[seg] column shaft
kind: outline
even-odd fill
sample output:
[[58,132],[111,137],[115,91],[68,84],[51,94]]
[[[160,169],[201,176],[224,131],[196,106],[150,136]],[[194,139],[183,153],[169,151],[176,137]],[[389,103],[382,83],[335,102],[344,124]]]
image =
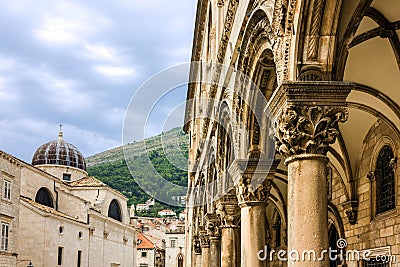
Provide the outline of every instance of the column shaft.
[[204,267],[214,267],[210,265],[210,249],[207,245],[207,247],[202,247],[202,259],[201,266]]
[[210,267],[220,267],[221,261],[221,242],[220,237],[210,237]]
[[194,256],[194,260],[192,266],[197,267],[201,267],[202,265],[202,254],[195,253]]
[[[249,267],[247,266],[255,267],[266,267],[266,261],[259,261],[257,254],[259,250],[264,250],[266,243],[265,237],[266,225],[266,207],[265,203],[260,202],[251,203],[241,204],[241,267]],[[248,205],[253,204],[255,205]]]
[[[327,157],[320,155],[309,155],[305,154],[300,156],[294,156],[287,159],[288,167],[288,253],[294,250],[298,252],[300,257],[300,261],[292,261],[290,256],[297,257],[297,254],[288,254],[289,261],[287,266],[305,266],[309,267],[324,266],[329,266],[329,255],[325,254],[324,260],[318,260],[322,251],[328,248],[327,197],[326,170]],[[309,259],[309,254],[304,251],[311,251],[315,252],[317,261],[313,259],[314,255],[311,253],[311,262]]]
[[239,267],[240,240],[239,235],[239,229],[236,227],[223,227],[221,233],[222,231],[221,238],[221,267]]

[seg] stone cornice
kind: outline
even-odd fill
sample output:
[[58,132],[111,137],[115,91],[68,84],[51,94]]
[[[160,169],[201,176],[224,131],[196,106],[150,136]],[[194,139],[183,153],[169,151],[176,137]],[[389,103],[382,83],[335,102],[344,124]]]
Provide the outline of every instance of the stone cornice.
[[268,102],[265,110],[270,118],[276,118],[284,107],[290,104],[297,105],[320,105],[337,106],[339,105],[346,106],[346,99],[351,90],[355,87],[355,84],[351,82],[333,81],[297,81],[295,82],[285,81],[274,93]]
[[281,160],[271,160],[273,159],[267,160],[268,159],[260,160],[255,160],[235,159],[228,170],[229,175],[231,176],[235,184],[237,184],[241,178],[245,175],[249,178],[257,179],[264,179],[268,177],[273,178],[276,169],[280,161]]

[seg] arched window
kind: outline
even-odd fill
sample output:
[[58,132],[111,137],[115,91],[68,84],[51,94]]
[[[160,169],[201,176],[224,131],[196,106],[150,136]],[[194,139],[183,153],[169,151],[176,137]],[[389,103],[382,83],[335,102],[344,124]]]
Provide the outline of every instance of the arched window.
[[178,266],[179,267],[183,267],[183,255],[180,253],[178,256],[177,260]]
[[376,185],[376,213],[378,214],[395,208],[395,184],[393,166],[392,160],[394,159],[394,155],[392,150],[390,146],[386,145],[381,149],[378,157],[376,167],[375,173]]
[[53,201],[53,200],[49,191],[47,188],[41,187],[38,191],[35,198],[35,202],[39,203],[40,204],[44,205],[51,208],[54,208]]
[[109,207],[108,213],[108,217],[110,217],[118,221],[122,222],[121,209],[120,205],[117,200],[113,199],[110,204]]

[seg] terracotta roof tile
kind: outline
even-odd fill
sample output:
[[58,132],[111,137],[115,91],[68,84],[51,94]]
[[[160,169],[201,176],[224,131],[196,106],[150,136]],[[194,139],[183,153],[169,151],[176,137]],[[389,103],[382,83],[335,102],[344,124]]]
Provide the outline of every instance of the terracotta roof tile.
[[59,216],[67,219],[82,223],[85,223],[67,214],[61,212],[49,207],[38,203],[26,197],[22,196],[20,196],[20,199],[24,202],[40,210],[41,211]]
[[154,244],[143,234],[142,233],[138,233],[138,240],[141,240],[139,244],[137,245],[137,249],[152,249],[154,248]]
[[107,186],[107,185],[94,177],[90,176],[88,177],[84,177],[75,181],[68,183],[70,186],[75,187],[100,187]]

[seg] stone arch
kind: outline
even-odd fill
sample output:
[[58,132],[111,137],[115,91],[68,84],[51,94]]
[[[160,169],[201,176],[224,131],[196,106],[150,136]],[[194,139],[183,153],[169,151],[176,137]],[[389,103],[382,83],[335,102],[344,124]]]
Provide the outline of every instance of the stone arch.
[[[267,217],[268,229],[270,232],[268,237],[268,232],[266,236],[271,240],[270,241],[274,243],[274,248],[281,247],[286,247],[287,243],[287,223],[286,212],[285,208],[279,200],[275,199],[274,195],[269,197],[269,204],[266,210],[271,209],[269,217],[267,212],[268,219]],[[279,240],[279,245],[275,242]]]
[[108,217],[112,218],[118,221],[122,222],[122,211],[120,203],[115,199],[114,199],[110,202],[108,210]]
[[[237,69],[242,72],[245,77],[236,77],[236,84],[241,84],[240,88],[235,88],[239,91],[238,110],[244,110],[239,113],[239,119],[246,128],[248,134],[247,139],[249,143],[248,151],[245,151],[246,157],[254,158],[258,158],[266,154],[265,146],[268,141],[268,135],[261,135],[260,132],[266,132],[269,127],[266,121],[259,122],[257,118],[266,117],[261,115],[267,103],[268,98],[271,96],[278,84],[276,67],[273,50],[274,36],[271,24],[271,19],[272,15],[264,6],[254,11],[251,15],[243,35],[238,58]],[[249,79],[249,82],[239,83],[239,79]]]
[[46,206],[52,208],[54,208],[54,201],[51,193],[49,189],[45,187],[41,187],[37,192],[35,198],[35,202]]
[[[338,210],[333,204],[329,203],[328,206],[328,235],[329,247],[331,247],[331,249],[339,251],[339,248],[337,247],[337,243],[339,239],[346,239],[344,227],[342,219]],[[331,262],[331,266],[340,266],[337,264],[343,264],[343,266],[345,266],[345,262]]]
[[235,130],[237,130],[237,126],[234,120],[232,115],[232,111],[231,107],[228,103],[228,99],[223,99],[220,103],[218,110],[219,117],[218,118],[218,126],[216,136],[217,139],[216,154],[218,169],[218,177],[220,178],[218,186],[219,186],[219,191],[221,196],[225,194],[230,190],[233,185],[233,181],[231,181],[228,172],[229,167],[235,158],[239,158],[238,154],[240,149],[242,145],[237,136],[238,135],[238,131],[234,134]]

